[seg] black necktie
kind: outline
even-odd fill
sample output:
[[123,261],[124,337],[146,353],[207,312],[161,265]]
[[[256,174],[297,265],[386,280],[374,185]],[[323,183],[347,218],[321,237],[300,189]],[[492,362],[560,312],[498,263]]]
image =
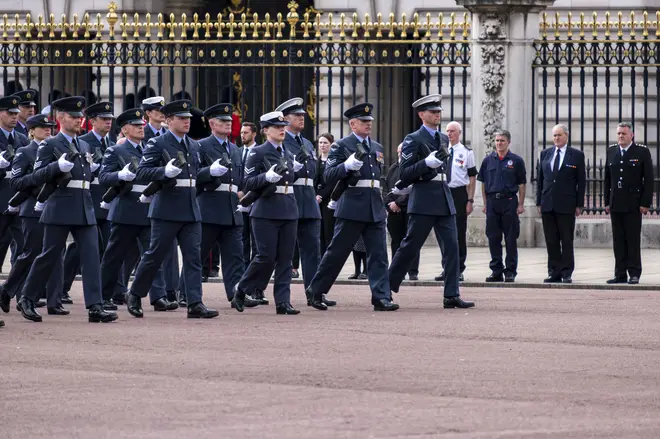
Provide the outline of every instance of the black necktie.
[[279,154],[280,153],[281,156],[282,154],[282,148],[281,146],[277,146],[277,150]]
[[74,138],[73,137],[71,142],[75,149],[79,151],[78,146],[77,140],[78,139]]
[[8,139],[8,144],[13,146],[14,144],[14,138],[12,133],[10,133]]
[[[446,176],[447,174],[447,183],[451,182],[453,163],[453,159],[454,151],[453,147],[450,147],[449,150],[450,154],[448,160],[448,164],[447,171]],[[439,133],[436,132],[436,138],[439,138]]]
[[303,143],[299,135],[297,135],[296,134],[295,139],[298,144],[298,145],[302,147]]
[[553,170],[553,174],[555,175],[558,173],[560,165],[560,157],[561,151],[558,149],[556,149],[555,160],[554,159]]
[[160,134],[160,130],[159,130],[155,132],[155,136],[160,136],[161,132]]
[[102,149],[105,153],[105,151],[107,147],[107,145],[105,137],[103,137],[102,139],[101,137],[101,143]]
[[369,146],[366,139],[365,138],[362,142],[362,144],[367,152],[368,154],[370,150],[369,147]]
[[244,151],[242,159],[242,163],[243,167],[245,165],[247,156],[249,151],[247,147],[244,147]]
[[441,137],[439,132],[437,130],[434,136],[435,141],[437,142],[438,146],[440,146],[441,142]]
[[138,144],[137,143],[136,148],[140,155],[142,155],[143,151],[142,152],[142,148],[140,144]]

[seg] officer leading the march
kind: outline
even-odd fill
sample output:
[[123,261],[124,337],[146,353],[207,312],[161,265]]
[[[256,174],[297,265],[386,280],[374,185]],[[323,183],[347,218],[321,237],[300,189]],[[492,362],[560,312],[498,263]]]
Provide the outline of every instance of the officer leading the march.
[[[105,187],[115,187],[120,193],[111,203],[107,219],[112,222],[108,244],[101,263],[102,289],[105,309],[118,309],[113,301],[117,280],[121,275],[123,263],[127,260],[126,256],[140,244],[142,252],[146,251],[150,245],[151,228],[148,216],[149,204],[139,202],[139,197],[146,187],[144,182],[135,179],[136,175],[131,169],[131,160],[139,162],[143,155],[143,147],[141,143],[144,133],[143,110],[134,108],[121,113],[116,121],[126,140],[123,144],[110,147],[105,152],[99,179]],[[155,311],[168,311],[178,309],[178,303],[167,301],[162,266],[158,271],[149,291],[150,301]]]
[[417,100],[412,105],[423,123],[420,129],[406,136],[403,142],[401,169],[400,173],[402,184],[411,185],[408,204],[409,221],[407,233],[395,255],[389,270],[391,291],[397,292],[409,268],[428,236],[433,228],[446,257],[444,287],[444,308],[472,308],[475,303],[462,300],[459,291],[459,273],[458,240],[455,216],[456,212],[450,189],[447,184],[445,170],[449,164],[436,156],[436,152],[442,148],[439,126],[442,108],[440,95],[434,94]]
[[[334,186],[338,181],[348,179],[354,171],[359,174],[359,179],[355,185],[347,188],[337,202],[335,215],[337,219],[334,236],[320,263],[318,270],[306,292],[308,304],[319,310],[328,310],[323,298],[332,286],[359,237],[363,237],[367,253],[367,271],[372,297],[371,301],[375,311],[396,311],[400,306],[392,302],[387,270],[388,264],[386,237],[386,212],[380,190],[380,180],[383,163],[383,146],[370,138],[374,106],[369,103],[362,103],[346,110],[344,115],[349,121],[352,133],[333,144],[326,166],[325,175],[327,184]],[[357,159],[355,154],[360,143],[367,154],[362,161]]]
[[[252,148],[247,158],[244,177],[246,191],[263,191],[275,184],[275,192],[267,196],[261,196],[254,201],[250,214],[257,252],[237,286],[232,304],[237,311],[242,312],[245,305],[246,292],[265,290],[274,268],[275,272],[273,288],[277,314],[295,315],[301,312],[291,306],[290,299],[290,288],[292,273],[292,261],[295,244],[298,210],[292,186],[295,177],[294,156],[282,146],[285,135],[285,126],[290,125],[279,110],[261,116],[260,123],[267,139],[264,144]],[[280,173],[276,172],[277,165],[284,165],[285,169]],[[270,163],[270,169],[265,161]]]
[[[83,117],[82,110],[85,98],[76,96],[53,101],[52,105],[57,111],[57,119],[60,125],[60,133],[42,143],[37,152],[34,175],[35,186],[46,183],[53,184],[54,180],[66,173],[70,173],[71,179],[65,187],[57,186],[46,202],[40,220],[44,227],[43,252],[35,259],[23,288],[20,304],[23,317],[39,323],[42,319],[35,309],[35,302],[45,279],[50,276],[64,249],[70,232],[79,248],[82,264],[82,278],[85,303],[89,311],[89,322],[110,322],[117,319],[117,314],[103,310],[100,283],[101,279],[98,246],[98,237],[96,223],[90,190],[90,186],[96,166],[91,162],[91,150],[89,145],[77,137]],[[75,148],[81,154],[69,161],[70,148]],[[58,160],[55,156],[56,152],[61,154]]]
[[[162,107],[169,129],[166,133],[153,138],[148,142],[138,169],[136,178],[142,181],[168,182],[168,186],[161,189],[153,196],[149,209],[152,230],[149,250],[145,252],[139,264],[127,298],[127,306],[130,314],[141,319],[143,315],[141,299],[146,296],[164,260],[172,249],[173,242],[177,238],[182,254],[187,292],[188,318],[213,318],[218,316],[218,311],[207,308],[202,301],[202,280],[200,247],[201,237],[201,216],[196,197],[196,176],[200,168],[199,144],[187,136],[190,124],[192,102],[188,100],[177,100]],[[185,157],[186,164],[181,167],[173,165],[179,152]],[[173,158],[168,162],[164,162],[163,157],[164,150]]]

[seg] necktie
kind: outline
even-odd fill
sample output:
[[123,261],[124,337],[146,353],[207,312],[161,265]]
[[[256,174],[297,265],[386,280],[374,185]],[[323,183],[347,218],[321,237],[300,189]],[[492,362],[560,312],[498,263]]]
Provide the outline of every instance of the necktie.
[[295,139],[299,146],[302,146],[303,144],[303,143],[299,135],[297,135],[296,134]]
[[12,133],[10,133],[8,139],[8,144],[13,146],[14,144],[14,138]]
[[369,146],[366,139],[365,138],[362,142],[362,144],[367,152],[368,154],[370,150],[369,147]]
[[102,149],[105,153],[105,151],[107,147],[106,139],[104,136],[102,139],[101,137],[101,143]]
[[[454,152],[453,147],[450,147],[449,150],[450,155],[449,155],[447,171],[447,183],[451,182],[452,173],[453,165],[453,156]],[[438,139],[439,137],[439,133],[436,132],[436,135]]]
[[555,157],[553,165],[553,174],[555,175],[558,173],[560,165],[560,160],[561,150],[557,149],[556,150]]
[[138,144],[137,143],[136,148],[140,155],[142,155],[143,151],[142,152],[142,148],[140,144]]
[[242,160],[242,165],[244,166],[246,162],[246,159],[249,151],[247,147],[244,147],[244,150]]
[[282,154],[282,148],[281,146],[277,146],[277,150],[279,154],[280,153],[281,156]]
[[71,142],[75,149],[78,150],[79,150],[78,147],[77,139],[76,138],[72,138],[72,142]]
[[441,137],[439,132],[437,130],[434,136],[434,137],[434,138],[438,145],[439,146],[441,142]]

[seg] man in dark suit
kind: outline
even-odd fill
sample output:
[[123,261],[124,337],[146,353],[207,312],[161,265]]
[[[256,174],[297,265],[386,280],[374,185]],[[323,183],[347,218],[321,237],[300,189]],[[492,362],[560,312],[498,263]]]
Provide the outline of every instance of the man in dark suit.
[[[122,144],[109,147],[105,152],[102,166],[98,178],[105,187],[115,187],[120,193],[110,204],[108,219],[111,223],[111,230],[107,247],[101,263],[102,290],[105,310],[116,310],[117,307],[113,300],[116,289],[117,279],[125,276],[122,272],[122,264],[134,258],[128,256],[138,247],[140,255],[149,248],[151,231],[148,215],[148,204],[139,202],[139,196],[146,188],[144,181],[135,180],[136,174],[131,171],[131,158],[139,162],[142,158],[143,146],[141,142],[144,135],[143,111],[136,107],[121,113],[117,119],[117,124],[121,129],[126,141]],[[162,266],[158,271],[149,291],[150,301],[155,311],[168,311],[178,309],[178,303],[167,301]]]
[[574,253],[573,248],[575,224],[576,218],[581,214],[584,203],[586,181],[585,160],[583,152],[568,146],[568,128],[564,125],[556,125],[552,130],[555,147],[546,149],[541,152],[538,173],[536,203],[538,210],[541,215],[548,256],[548,276],[543,282],[548,283],[571,283],[574,266]]
[[[383,198],[388,215],[387,222],[387,228],[390,235],[392,256],[394,256],[407,232],[409,217],[407,211],[409,195],[396,195],[392,193],[396,183],[400,180],[400,169],[401,153],[403,144],[400,144],[397,149],[398,160],[391,165],[388,171],[386,179],[386,183],[382,190]],[[413,261],[408,271],[409,280],[418,280],[419,264],[419,251]]]
[[[89,185],[94,178],[90,162],[86,157],[91,151],[91,147],[77,137],[83,117],[82,110],[85,98],[78,96],[61,99],[52,103],[53,107],[58,110],[57,119],[60,125],[60,134],[47,140],[40,145],[34,167],[34,185],[55,185],[54,190],[46,202],[35,204],[35,210],[43,210],[40,221],[44,224],[43,251],[34,261],[22,290],[22,297],[19,303],[23,317],[31,321],[40,322],[42,318],[35,309],[35,302],[42,288],[44,279],[48,279],[64,248],[70,232],[79,247],[82,264],[83,291],[90,322],[111,322],[117,319],[117,314],[103,310],[100,282],[100,265],[98,255],[98,236]],[[68,173],[71,179],[65,184],[55,182],[58,178]],[[70,148],[74,148],[81,154],[74,158],[69,157]],[[56,159],[56,152],[61,155]]]
[[618,124],[617,129],[618,144],[613,145],[608,149],[604,183],[605,209],[611,219],[615,260],[615,273],[614,278],[607,280],[607,284],[625,283],[638,284],[642,272],[641,253],[641,236],[642,215],[647,214],[653,197],[653,165],[650,152],[646,146],[634,142],[634,133],[631,124],[623,122]]
[[[144,317],[140,299],[146,296],[163,262],[173,249],[173,243],[177,240],[182,252],[187,298],[187,317],[208,319],[219,316],[217,311],[206,307],[202,301],[202,282],[200,245],[201,239],[201,216],[196,197],[196,178],[200,165],[199,144],[187,136],[190,126],[192,101],[181,100],[172,102],[162,107],[169,129],[166,133],[153,138],[148,142],[138,169],[136,178],[142,181],[160,182],[164,186],[149,200],[142,194],[141,201],[150,202],[149,213],[152,230],[149,250],[145,252],[139,264],[127,298],[127,306],[130,314],[138,318]],[[173,164],[180,152],[185,158],[186,164],[179,168]],[[171,159],[168,163],[163,161],[163,151],[167,151]]]
[[[260,123],[267,139],[265,143],[253,148],[248,155],[244,177],[246,190],[263,192],[267,189],[274,189],[274,193],[262,194],[254,201],[250,214],[254,235],[257,245],[257,253],[240,280],[236,285],[232,306],[241,313],[246,305],[247,293],[265,289],[274,270],[273,293],[277,314],[288,315],[296,315],[301,312],[294,308],[290,301],[292,269],[292,260],[295,243],[298,211],[292,185],[294,181],[294,156],[282,146],[286,134],[285,128],[289,123],[280,111],[274,111],[261,116]],[[286,169],[280,174],[275,169],[282,164]],[[272,164],[269,169],[265,162]]]
[[[349,121],[352,133],[336,142],[332,148],[327,161],[325,173],[326,183],[334,187],[339,181],[348,179],[354,175],[359,175],[359,179],[354,186],[348,186],[336,204],[335,215],[337,219],[333,238],[310,285],[306,290],[308,304],[319,310],[327,310],[327,306],[324,302],[325,297],[340,272],[359,237],[363,237],[368,259],[367,272],[372,296],[371,301],[375,311],[396,311],[400,306],[392,302],[391,290],[387,272],[388,258],[385,238],[386,234],[386,213],[380,189],[380,180],[383,164],[383,146],[370,138],[374,106],[369,103],[362,103],[345,110],[344,115]],[[361,160],[355,157],[359,143],[368,154]]]
[[[18,109],[19,98],[12,96],[0,98],[0,207],[0,211],[4,211],[10,198],[13,196],[15,191],[11,189],[9,182],[11,166],[11,160],[6,160],[7,150],[8,145],[12,146],[14,152],[20,148],[29,144],[29,139],[15,129],[18,119],[19,107]],[[23,251],[23,236],[20,225],[16,215],[12,214],[0,214],[0,237],[10,236],[12,241],[12,262]]]
[[[406,136],[403,143],[401,167],[401,184],[409,186],[403,192],[393,191],[400,194],[409,193],[408,207],[409,219],[408,231],[395,255],[389,268],[389,278],[392,291],[397,292],[404,277],[428,236],[432,228],[447,257],[444,267],[444,308],[469,308],[474,306],[474,302],[465,301],[460,297],[459,286],[459,255],[457,230],[455,217],[456,211],[445,173],[448,166],[447,159],[442,160],[435,154],[444,146],[439,130],[441,115],[441,94],[432,94],[415,101],[412,105],[422,123],[420,129]],[[428,154],[424,145],[430,150]]]
[[[238,209],[241,213],[243,217],[242,237],[243,249],[243,256],[245,267],[247,267],[252,259],[256,254],[256,245],[251,228],[249,215],[250,209],[239,205]],[[257,128],[255,124],[251,122],[243,122],[240,133],[242,142],[242,146],[240,150],[241,158],[241,180],[244,184],[243,172],[248,155],[252,147],[256,146]],[[239,193],[239,200],[244,195],[244,191],[241,186]],[[262,304],[267,304],[267,300],[266,302]]]

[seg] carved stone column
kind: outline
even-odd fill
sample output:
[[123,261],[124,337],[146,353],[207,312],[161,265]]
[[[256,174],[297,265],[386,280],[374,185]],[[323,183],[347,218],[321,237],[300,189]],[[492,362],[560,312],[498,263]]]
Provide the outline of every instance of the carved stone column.
[[[534,56],[533,42],[539,35],[539,12],[554,3],[554,0],[456,0],[457,4],[466,7],[472,14],[472,48],[471,52],[472,74],[472,110],[470,138],[479,167],[485,155],[494,150],[494,132],[504,128],[512,133],[511,150],[525,159],[529,179],[534,162],[531,155],[532,129],[532,94],[537,91],[531,69]],[[518,246],[535,246],[535,219],[537,215],[535,206],[533,185],[527,182],[526,211],[521,217],[521,231]],[[469,239],[471,245],[487,245],[485,234],[485,216],[482,211],[481,185],[478,184],[475,199],[475,211],[470,217]]]

